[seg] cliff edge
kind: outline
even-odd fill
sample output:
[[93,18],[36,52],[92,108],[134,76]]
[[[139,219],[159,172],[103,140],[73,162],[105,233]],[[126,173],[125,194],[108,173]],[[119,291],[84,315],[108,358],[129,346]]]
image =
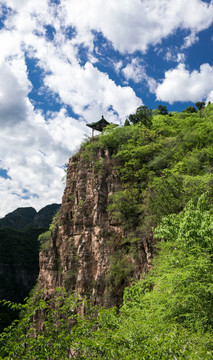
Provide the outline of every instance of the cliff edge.
[[62,204],[54,223],[51,235],[47,240],[40,254],[40,270],[38,282],[38,289],[46,289],[47,296],[51,296],[57,287],[64,287],[69,291],[77,291],[79,295],[91,299],[93,304],[108,306],[120,305],[124,287],[130,283],[132,278],[137,279],[149,266],[151,255],[147,241],[143,241],[138,245],[136,258],[125,250],[122,256],[120,250],[123,246],[122,242],[125,237],[125,232],[119,223],[112,218],[107,209],[111,201],[111,196],[121,188],[121,182],[112,157],[108,149],[100,149],[90,162],[85,159],[81,152],[70,159],[67,169],[66,187],[63,195]]

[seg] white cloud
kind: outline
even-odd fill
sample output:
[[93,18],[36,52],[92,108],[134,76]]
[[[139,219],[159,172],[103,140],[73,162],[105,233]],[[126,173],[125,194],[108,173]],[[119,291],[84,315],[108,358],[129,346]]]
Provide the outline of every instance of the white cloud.
[[6,61],[11,58],[18,56],[21,57],[20,41],[20,37],[18,33],[15,31],[1,30],[0,35],[1,52],[0,53],[0,64],[4,63]]
[[30,1],[28,0],[3,0],[3,1],[7,6],[12,8],[16,10],[21,10],[24,6],[25,8],[26,4]]
[[0,16],[2,16],[3,12],[3,5],[4,4],[0,3]]
[[[199,0],[142,0],[79,0],[62,0],[58,6],[47,0],[2,0],[0,5],[5,5],[12,8],[4,22],[5,26],[0,32],[0,123],[1,127],[0,138],[0,151],[1,167],[8,170],[9,179],[0,178],[1,185],[0,189],[1,200],[0,217],[19,206],[33,206],[38,209],[48,203],[60,202],[64,184],[60,183],[63,175],[62,166],[77,149],[83,137],[89,130],[85,125],[86,121],[96,121],[103,114],[107,120],[120,123],[142,103],[130,86],[119,86],[108,74],[98,70],[94,41],[96,32],[101,32],[114,48],[123,53],[133,53],[137,50],[145,52],[149,45],[155,45],[179,28],[185,29],[192,34],[185,39],[185,45],[189,46],[196,40],[197,32],[209,27],[213,18],[213,2],[209,5]],[[189,98],[195,93],[201,96],[213,96],[204,81],[208,77],[208,82],[213,69],[204,64],[199,73],[189,73],[183,66],[166,73],[165,81],[157,87],[157,95],[174,101],[181,96],[181,86],[188,86],[184,90]],[[25,60],[26,55],[36,60],[42,72],[43,87],[35,90],[60,97],[63,108],[58,112],[48,112],[45,119],[42,111],[35,109],[29,99],[29,94],[33,86],[30,82]],[[131,79],[138,83],[145,82],[151,92],[155,91],[156,81],[147,75],[144,67],[136,59],[122,69],[125,60],[121,60],[114,66],[118,74],[122,71],[127,80]],[[48,41],[46,30],[47,25],[54,27],[56,31],[53,41]],[[75,35],[69,39],[65,35],[67,25],[76,29]],[[86,54],[84,63],[80,60],[79,45],[84,47]],[[70,116],[66,110],[69,105],[76,114],[77,120]],[[177,90],[171,80],[180,75]],[[203,83],[202,90],[194,89],[194,84]],[[174,93],[166,93],[168,88]],[[179,62],[184,60],[179,56]]]
[[178,49],[174,50],[168,49],[165,56],[165,59],[168,61],[180,62],[184,62],[185,61],[185,57],[184,53],[182,53],[175,51]]
[[137,58],[133,58],[135,59],[132,59],[131,63],[127,64],[125,68],[122,69],[122,71],[127,81],[132,80],[137,83],[141,82],[144,78],[146,76],[145,67],[139,63],[138,59]]
[[123,66],[123,61],[121,60],[119,61],[115,63],[114,62],[114,66],[116,73],[119,73],[121,69]]
[[[58,113],[52,113],[50,117],[46,126],[47,130],[51,137],[53,142],[58,145],[64,155],[67,156],[67,161],[70,153],[72,153],[76,151],[82,138],[83,138],[85,133],[89,133],[85,125],[85,121],[81,120],[76,120],[68,116],[65,109],[63,109]],[[58,164],[62,163],[60,157],[58,160]],[[69,153],[65,153],[68,151],[69,149]],[[51,157],[54,154],[50,154]],[[56,154],[55,153],[54,158]]]
[[100,0],[71,0],[62,0],[62,5],[66,10],[66,25],[74,24],[80,33],[84,33],[86,38],[88,33],[93,29],[102,32],[107,39],[112,42],[114,47],[121,52],[133,52],[137,50],[146,51],[149,44],[156,44],[179,28],[183,29],[192,30],[194,34],[209,27],[213,20],[213,1],[209,4],[205,3],[200,0],[151,0],[133,0],[116,0],[118,1],[110,0],[106,1]]
[[77,44],[83,43],[89,47],[92,52],[93,46],[93,37],[92,30],[100,31],[113,45],[118,50],[122,52],[133,52],[137,50],[146,51],[148,46],[151,44],[155,45],[179,28],[192,31],[190,36],[186,37],[184,46],[186,47],[195,42],[197,38],[196,33],[209,27],[213,20],[213,1],[209,4],[200,0],[160,0],[143,0],[124,0],[110,0],[106,1],[102,0],[61,0],[61,5],[57,7],[46,0],[4,0],[3,2],[14,9],[19,12],[13,20],[13,26],[26,33],[32,27],[32,23],[37,21],[37,31],[41,30],[39,26],[42,22],[49,23],[57,27],[61,19],[67,27],[69,25],[77,27],[77,36],[73,40],[73,44]]
[[151,77],[149,77],[147,76],[145,80],[147,81],[147,83],[149,90],[151,93],[155,93],[157,85],[157,83],[155,79]]
[[208,95],[207,100],[206,98],[206,103],[210,102],[213,103],[213,89]]
[[161,84],[159,84],[156,90],[156,94],[157,100],[165,101],[172,104],[176,101],[190,101],[194,102],[208,98],[213,89],[213,68],[208,64],[204,64],[200,66],[200,70],[199,72],[195,70],[190,73],[186,68],[184,64],[180,64],[174,69],[170,70],[165,73],[165,78]]
[[[46,76],[44,81],[46,86],[52,91],[59,94],[63,102],[71,106],[75,112],[88,119],[86,121],[94,121],[94,115],[89,116],[88,109],[92,105],[98,111],[96,116],[106,111],[109,107],[113,108],[115,112],[119,114],[120,120],[124,120],[128,114],[141,104],[141,100],[136,97],[133,90],[129,87],[125,87],[117,86],[114,81],[111,80],[107,74],[101,72],[90,63],[87,62],[83,67],[78,64],[72,66],[60,60],[60,67],[56,58],[50,67],[53,74]],[[68,77],[71,81],[66,81]]]
[[[0,178],[1,186],[1,198],[0,217],[19,206],[34,206],[37,210],[48,203],[61,201],[64,185],[61,180],[64,174],[62,167],[71,155],[76,152],[85,134],[89,134],[90,130],[86,126],[86,121],[97,121],[103,112],[108,121],[114,121],[118,123],[139,106],[141,102],[130,87],[117,86],[115,82],[111,80],[107,74],[101,72],[89,61],[84,65],[80,64],[78,49],[79,42],[91,47],[87,50],[92,52],[93,44],[93,35],[89,32],[85,39],[83,31],[74,38],[69,40],[65,36],[63,8],[54,6],[48,7],[48,1],[29,0],[23,1],[9,0],[4,2],[15,10],[5,21],[6,27],[1,30],[0,37],[1,50],[0,57],[0,122],[1,126],[0,141],[0,151],[1,167],[7,170],[9,179]],[[64,107],[58,112],[48,112],[45,120],[40,110],[35,110],[28,97],[33,85],[28,80],[28,70],[25,63],[25,55],[35,59],[43,72],[43,91],[50,92],[54,95],[59,95],[64,104],[71,106],[79,119],[77,120],[69,116]],[[45,36],[45,27],[48,23],[57,29],[54,41],[50,42]],[[94,58],[90,53],[87,58],[94,63]]]
[[[10,178],[4,179],[0,177],[1,188],[1,198],[0,217],[19,206],[34,206],[37,210],[49,203],[56,202],[61,202],[64,185],[61,180],[64,175],[62,167],[73,153],[77,151],[81,141],[85,133],[89,133],[89,129],[85,125],[84,121],[78,121],[69,117],[64,110],[51,114],[48,122],[46,122],[40,113],[36,113],[31,110],[23,122],[14,124],[12,129],[8,127],[3,129],[0,134],[0,149],[1,167],[7,169],[7,173]],[[23,199],[27,194],[30,199]]]
[[183,43],[182,49],[188,48],[192,46],[194,44],[199,41],[199,38],[193,30],[190,34],[191,35],[186,36],[184,40],[184,45]]
[[177,62],[182,62],[182,64],[185,60],[185,55],[182,53],[178,53],[177,56]]
[[[17,39],[24,49],[28,51],[29,56],[37,58],[40,67],[45,71],[46,75],[43,80],[47,90],[58,94],[64,103],[72,107],[75,113],[83,117],[87,114],[87,121],[94,121],[93,113],[89,116],[88,108],[91,108],[91,103],[98,113],[106,113],[108,108],[113,108],[115,113],[119,115],[120,121],[142,103],[137,97],[131,88],[117,86],[109,77],[107,74],[101,72],[89,61],[83,66],[79,63],[77,43],[82,42],[90,46],[89,52],[93,47],[93,35],[89,32],[85,40],[80,32],[77,36],[70,40],[64,36],[64,32],[63,13],[63,7],[61,13],[59,8],[58,16],[55,21],[55,13],[50,11],[46,19],[44,13],[41,17],[33,13],[33,20],[28,27],[23,29],[24,15],[20,13],[18,19],[16,14],[14,18],[15,27],[21,39]],[[49,42],[44,38],[44,20],[58,28],[58,31],[53,42]],[[36,36],[34,32],[39,30],[43,36]],[[35,2],[33,2],[31,10],[35,10]],[[88,58],[94,62],[94,57],[88,56]],[[127,103],[126,99],[128,94],[129,98]],[[28,2],[28,8],[32,4]],[[12,50],[8,48],[8,53]],[[126,106],[121,106],[122,102]],[[20,51],[19,48],[15,51]],[[110,93],[107,89],[110,88]]]
[[136,83],[141,83],[145,82],[148,87],[150,92],[154,93],[156,88],[156,82],[153,78],[148,76],[146,72],[145,66],[140,64],[140,62],[138,58],[133,58],[135,59],[132,59],[131,63],[127,64],[126,67],[121,70],[124,76],[127,81],[131,80],[135,82]]
[[3,64],[0,68],[0,121],[1,127],[14,125],[13,124],[24,120],[26,116],[28,105],[27,97],[28,93],[29,82],[24,77],[20,70],[19,78],[15,77],[14,71],[19,69],[19,64],[15,61],[13,64],[12,71],[7,64]]
[[172,60],[173,62],[175,58],[176,61],[176,54],[175,56],[169,48],[166,53],[165,58],[167,61],[171,61]]

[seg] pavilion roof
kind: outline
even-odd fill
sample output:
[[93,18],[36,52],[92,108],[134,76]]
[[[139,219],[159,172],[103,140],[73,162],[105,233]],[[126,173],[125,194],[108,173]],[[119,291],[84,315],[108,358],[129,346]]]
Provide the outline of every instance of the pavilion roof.
[[105,127],[110,124],[105,120],[103,116],[102,117],[99,121],[91,123],[92,124],[87,124],[85,125],[95,130],[102,132],[104,127]]

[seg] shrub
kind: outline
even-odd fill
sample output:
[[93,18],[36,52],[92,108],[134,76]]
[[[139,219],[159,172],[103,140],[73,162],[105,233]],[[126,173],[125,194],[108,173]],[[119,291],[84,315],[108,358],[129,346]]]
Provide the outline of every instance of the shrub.
[[47,250],[50,244],[51,234],[51,230],[49,230],[45,232],[40,235],[39,235],[38,239],[40,243],[40,251],[42,251]]

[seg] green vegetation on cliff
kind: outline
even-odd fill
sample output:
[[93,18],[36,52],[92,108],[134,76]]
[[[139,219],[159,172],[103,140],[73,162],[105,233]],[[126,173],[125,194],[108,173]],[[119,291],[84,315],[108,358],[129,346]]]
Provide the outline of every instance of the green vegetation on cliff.
[[134,125],[113,128],[111,125],[106,129],[105,134],[94,138],[84,144],[82,156],[89,160],[93,158],[98,149],[108,148],[115,160],[116,167],[120,174],[123,184],[124,203],[126,195],[130,198],[132,191],[132,197],[138,204],[138,208],[128,210],[122,206],[122,196],[115,195],[115,201],[119,208],[116,207],[116,217],[120,213],[121,221],[136,217],[140,214],[141,219],[149,213],[152,218],[153,223],[157,223],[162,216],[174,212],[180,211],[191,198],[196,199],[204,192],[208,191],[211,198],[213,191],[213,119],[213,105],[209,104],[201,113],[190,113],[184,112],[153,116],[151,126],[147,127],[142,122],[138,122]]
[[[107,127],[104,134],[83,143],[82,156],[90,162],[101,149],[109,149],[115,164],[115,168],[118,172],[122,181],[123,189],[111,196],[111,202],[108,206],[108,211],[113,219],[124,228],[127,241],[117,246],[115,257],[112,261],[110,278],[117,278],[113,266],[118,252],[125,257],[126,265],[130,269],[132,254],[137,262],[138,249],[137,245],[144,239],[152,237],[152,229],[156,227],[163,216],[180,212],[190,199],[196,201],[202,193],[208,192],[208,197],[212,202],[213,189],[213,105],[209,104],[206,108],[202,108],[200,112],[190,113],[185,112],[168,114],[164,115],[160,114],[154,115],[150,120],[150,113],[140,108],[136,111],[136,115],[131,115],[130,120],[135,117],[134,125],[119,127],[112,125]],[[118,291],[126,284],[121,277],[121,281],[115,281]],[[126,272],[120,260],[120,273]],[[129,271],[129,280],[133,273]],[[147,116],[149,116],[149,121],[147,127]],[[113,285],[113,293],[115,293],[115,286]]]
[[[100,309],[91,306],[87,303],[73,295],[69,296],[64,290],[56,289],[56,298],[44,301],[39,293],[34,295],[23,308],[23,314],[18,326],[14,325],[9,328],[2,335],[2,356],[6,359],[75,359],[143,359],[147,360],[160,359],[178,359],[211,360],[213,355],[212,332],[212,313],[213,309],[212,294],[212,277],[213,223],[212,214],[205,196],[201,196],[195,206],[191,201],[180,214],[165,216],[155,231],[155,237],[161,240],[158,245],[160,250],[152,271],[142,279],[125,290],[123,305],[118,313],[113,309]],[[43,328],[38,331],[36,337],[32,336],[34,329],[33,319],[40,313],[47,313]],[[83,317],[76,312],[83,302],[86,307],[86,315]]]
[[[196,112],[187,112],[167,114],[157,114],[152,117],[143,109],[149,121],[144,122],[139,109],[135,116],[128,118],[134,125],[118,127],[109,126],[103,135],[94,138],[84,143],[81,152],[85,160],[92,161],[99,149],[108,149],[114,159],[115,169],[122,179],[123,189],[112,196],[107,212],[124,228],[125,237],[117,249],[117,255],[112,259],[108,279],[111,287],[121,287],[126,277],[131,277],[131,263],[127,261],[131,252],[137,261],[137,244],[140,238],[155,237],[155,254],[152,270],[124,290],[123,303],[119,310],[113,309],[98,309],[85,302],[86,314],[83,318],[77,311],[83,300],[58,289],[54,299],[44,301],[39,294],[34,294],[23,308],[21,320],[3,332],[1,339],[1,354],[3,359],[123,359],[180,359],[209,360],[213,358],[212,324],[213,301],[212,274],[213,226],[212,208],[213,182],[213,105],[210,104]],[[44,325],[33,337],[33,321],[41,312],[46,314]],[[97,163],[96,172],[103,171],[104,164]]]

